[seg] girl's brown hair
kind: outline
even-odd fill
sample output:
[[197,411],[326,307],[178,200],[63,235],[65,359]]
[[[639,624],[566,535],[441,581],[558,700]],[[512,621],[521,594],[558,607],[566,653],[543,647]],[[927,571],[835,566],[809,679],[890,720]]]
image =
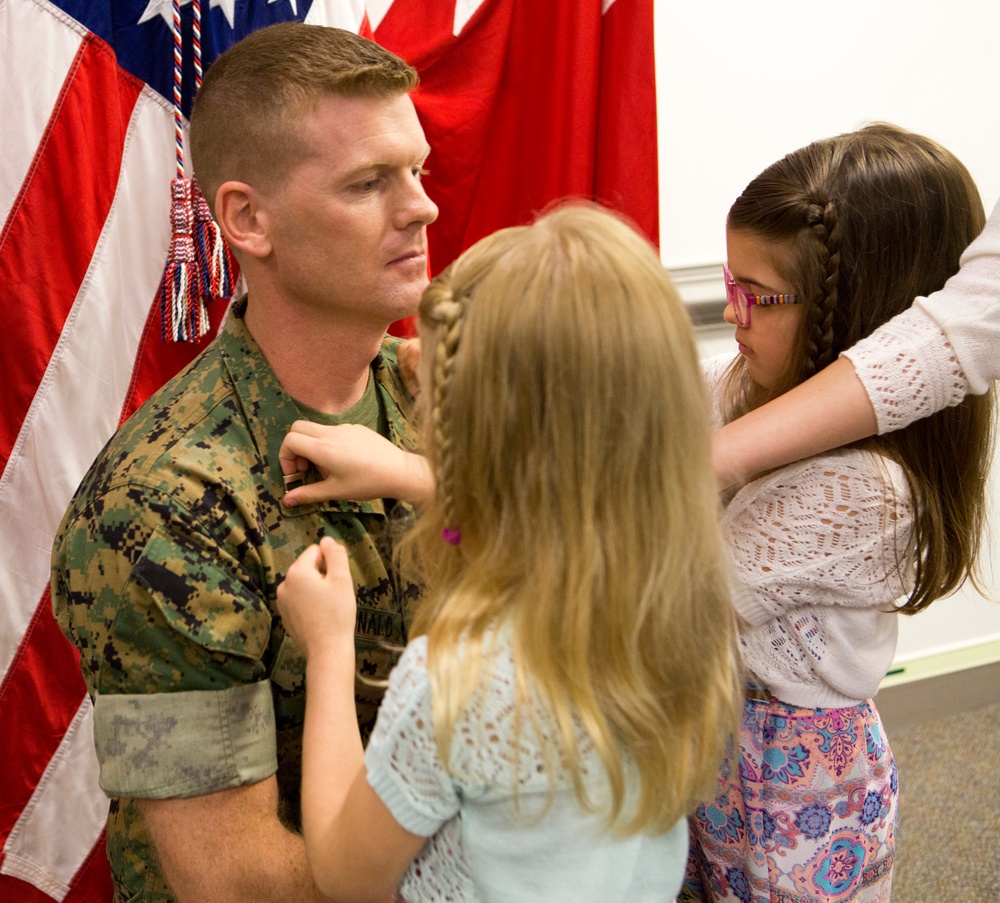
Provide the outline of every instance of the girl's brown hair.
[[[666,830],[714,790],[725,737],[733,730],[740,693],[733,616],[717,518],[717,494],[710,466],[708,403],[688,317],[654,249],[629,226],[605,210],[572,205],[548,213],[531,226],[502,230],[471,248],[427,288],[420,309],[425,376],[423,426],[438,493],[410,535],[428,590],[410,635],[428,635],[434,723],[445,763],[457,722],[475,692],[496,626],[510,630],[521,700],[542,700],[518,711],[519,725],[544,723],[548,760],[569,769],[580,804],[593,808],[584,787],[578,743],[580,725],[603,761],[612,790],[608,819],[620,833]],[[641,780],[638,800],[626,799],[626,774],[634,767]],[[457,547],[441,538],[444,529],[462,533]]]
[[[773,164],[750,183],[729,211],[727,227],[774,243],[773,264],[804,303],[804,313],[788,370],[782,381],[768,391],[752,383],[741,360],[727,374],[723,415],[729,421],[787,391],[833,361],[838,355],[910,305],[913,299],[937,291],[958,268],[961,254],[986,224],[982,202],[972,176],[955,156],[930,139],[887,124],[873,124],[859,130],[808,145]],[[970,576],[976,583],[976,561],[985,523],[986,482],[992,455],[994,399],[991,391],[863,444],[900,462],[906,474],[915,510],[914,544],[904,555],[916,561],[916,587],[900,611],[911,615],[955,590]]]

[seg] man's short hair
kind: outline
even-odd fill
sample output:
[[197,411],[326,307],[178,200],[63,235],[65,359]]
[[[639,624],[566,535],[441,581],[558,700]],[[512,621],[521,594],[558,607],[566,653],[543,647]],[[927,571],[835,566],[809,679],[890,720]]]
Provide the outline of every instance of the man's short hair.
[[195,100],[191,116],[190,145],[194,174],[211,205],[221,183],[232,179],[258,185],[265,180],[281,179],[298,157],[297,125],[307,105],[326,95],[392,97],[411,91],[419,83],[416,71],[401,58],[372,41],[342,29],[288,21],[259,29],[227,49],[209,68]]

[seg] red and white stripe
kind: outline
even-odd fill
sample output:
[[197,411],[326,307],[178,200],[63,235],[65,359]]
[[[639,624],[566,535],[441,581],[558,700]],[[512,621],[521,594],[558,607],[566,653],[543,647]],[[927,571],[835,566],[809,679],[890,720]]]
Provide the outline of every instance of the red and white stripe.
[[[7,123],[0,177],[0,294],[4,330],[0,350],[0,675],[0,899],[30,903],[49,899],[93,902],[111,899],[102,840],[108,802],[98,788],[91,715],[75,653],[52,619],[48,589],[50,550],[59,521],[87,467],[122,420],[205,344],[163,344],[154,302],[170,238],[170,179],[175,175],[173,111],[167,101],[119,67],[110,47],[45,0],[7,0],[0,4],[0,117]],[[363,11],[359,3],[315,4],[316,18],[358,29]],[[224,311],[215,304],[212,333]]]

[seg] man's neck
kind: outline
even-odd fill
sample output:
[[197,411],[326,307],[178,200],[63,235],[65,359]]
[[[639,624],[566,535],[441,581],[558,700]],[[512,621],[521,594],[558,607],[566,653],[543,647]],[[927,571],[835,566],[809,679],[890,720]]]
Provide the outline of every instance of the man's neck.
[[249,299],[244,322],[286,392],[300,403],[325,413],[336,414],[347,410],[362,398],[369,376],[369,365],[378,353],[385,330],[380,324],[341,321],[302,313],[288,306],[255,305],[252,294]]

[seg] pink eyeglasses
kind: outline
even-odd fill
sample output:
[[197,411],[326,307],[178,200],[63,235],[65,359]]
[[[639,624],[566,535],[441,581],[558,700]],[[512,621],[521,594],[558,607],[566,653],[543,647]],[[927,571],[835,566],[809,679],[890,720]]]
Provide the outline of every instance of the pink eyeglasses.
[[751,308],[755,305],[800,304],[797,294],[754,295],[736,283],[728,267],[723,265],[727,303],[732,305],[737,324],[743,327],[749,327],[751,320]]

